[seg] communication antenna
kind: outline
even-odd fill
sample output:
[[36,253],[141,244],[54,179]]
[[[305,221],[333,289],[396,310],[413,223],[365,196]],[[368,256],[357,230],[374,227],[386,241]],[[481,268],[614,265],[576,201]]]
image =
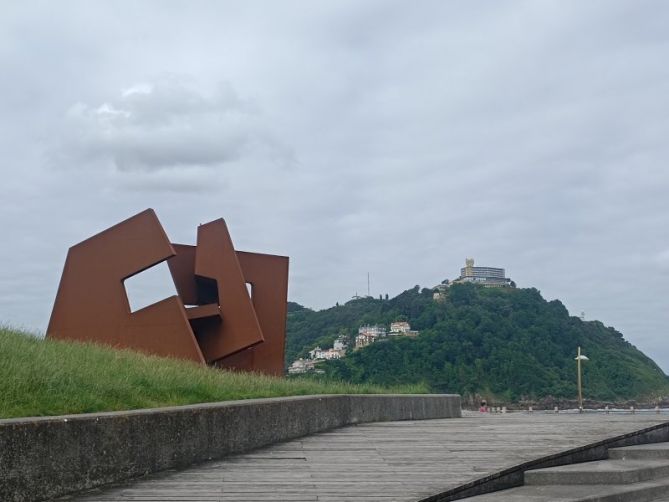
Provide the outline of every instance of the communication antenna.
[[368,271],[367,277],[368,295],[367,295],[369,298],[370,294],[370,274]]

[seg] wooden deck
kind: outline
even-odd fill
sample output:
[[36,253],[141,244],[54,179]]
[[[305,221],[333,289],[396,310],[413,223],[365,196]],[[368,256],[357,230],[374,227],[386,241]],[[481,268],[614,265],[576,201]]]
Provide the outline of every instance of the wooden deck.
[[583,414],[514,413],[494,415],[470,413],[459,419],[375,423],[349,427],[307,437],[201,465],[183,471],[163,473],[126,484],[61,499],[80,502],[109,501],[161,502],[168,501],[198,502],[231,501],[414,501],[453,488],[503,469],[540,457],[669,421],[669,416],[650,414]]

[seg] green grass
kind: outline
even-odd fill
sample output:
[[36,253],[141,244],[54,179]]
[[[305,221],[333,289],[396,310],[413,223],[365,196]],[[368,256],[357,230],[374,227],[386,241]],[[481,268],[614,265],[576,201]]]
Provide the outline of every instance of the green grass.
[[127,350],[118,350],[97,345],[46,340],[13,329],[0,327],[0,418],[44,416],[133,409],[254,398],[317,394],[370,393],[426,393],[428,388],[418,385],[389,388],[371,385],[356,385],[340,382],[324,382],[303,378],[284,379],[253,374],[222,371],[176,360],[147,356]]

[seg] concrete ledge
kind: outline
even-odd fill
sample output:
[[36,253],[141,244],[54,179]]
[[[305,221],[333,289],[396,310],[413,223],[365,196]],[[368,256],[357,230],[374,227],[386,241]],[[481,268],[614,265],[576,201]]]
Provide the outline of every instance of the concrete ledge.
[[325,395],[237,401],[165,408],[52,417],[0,420],[0,500],[8,502],[39,501],[168,469],[175,469],[315,433],[351,424],[378,421],[415,420],[461,417],[459,395]]

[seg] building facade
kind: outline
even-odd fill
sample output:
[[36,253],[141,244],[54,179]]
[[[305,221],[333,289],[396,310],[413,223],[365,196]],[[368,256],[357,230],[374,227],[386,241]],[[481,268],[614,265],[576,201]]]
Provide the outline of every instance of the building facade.
[[414,337],[418,335],[418,331],[412,330],[410,324],[405,321],[397,321],[390,324],[390,330],[387,336],[399,336]]
[[348,344],[346,339],[342,337],[335,339],[333,346],[333,349],[339,351],[346,352]]
[[342,358],[345,354],[345,349],[329,348],[331,349],[321,349],[320,347],[316,347],[316,348],[309,352],[309,359],[314,360],[325,360],[338,359]]
[[405,321],[399,321],[391,323],[390,328],[390,333],[405,333],[410,332],[411,328],[409,323]]
[[288,370],[288,374],[300,374],[309,372],[315,370],[315,361],[311,360],[307,360],[300,358],[292,363]]
[[376,325],[367,325],[359,328],[358,334],[356,337],[356,341],[355,348],[358,349],[369,345],[373,343],[386,336],[386,331],[384,327]]
[[505,268],[481,267],[474,266],[474,259],[468,258],[465,265],[461,270],[460,277],[451,283],[473,283],[482,285],[485,287],[515,287],[513,281],[505,276]]

